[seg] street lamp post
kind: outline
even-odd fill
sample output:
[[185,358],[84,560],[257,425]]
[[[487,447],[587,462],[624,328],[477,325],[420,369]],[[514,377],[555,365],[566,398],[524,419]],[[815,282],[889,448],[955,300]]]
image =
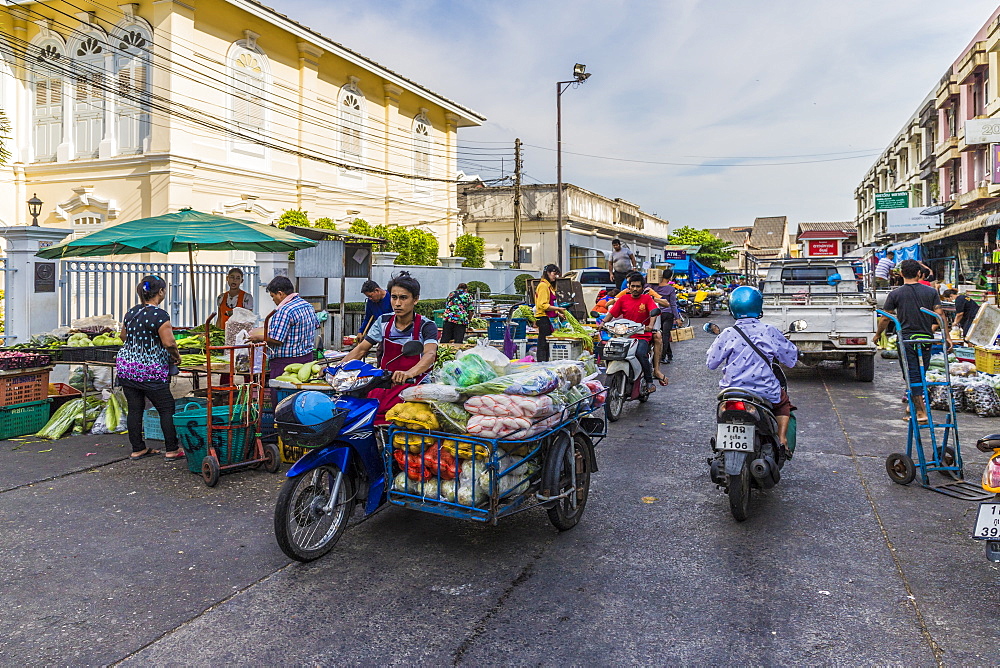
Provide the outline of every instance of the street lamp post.
[[585,65],[576,63],[573,72],[574,80],[557,82],[557,231],[557,262],[562,270],[563,266],[563,233],[562,192],[563,188],[562,179],[561,102],[561,94],[570,86],[577,86],[583,83],[590,77],[592,73],[587,73]]
[[33,194],[33,197],[27,201],[29,214],[32,218],[31,226],[39,226],[38,217],[40,215],[43,202],[37,197],[37,194]]

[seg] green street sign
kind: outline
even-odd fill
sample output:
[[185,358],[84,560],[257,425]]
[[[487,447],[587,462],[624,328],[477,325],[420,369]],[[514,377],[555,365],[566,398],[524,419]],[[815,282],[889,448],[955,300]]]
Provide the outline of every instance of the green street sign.
[[881,211],[895,209],[909,208],[909,191],[896,191],[898,192],[875,193],[875,211]]

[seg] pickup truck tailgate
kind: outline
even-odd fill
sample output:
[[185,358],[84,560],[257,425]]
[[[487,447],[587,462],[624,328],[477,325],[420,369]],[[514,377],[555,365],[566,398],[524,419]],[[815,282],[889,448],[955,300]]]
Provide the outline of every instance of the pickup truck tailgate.
[[792,338],[802,340],[816,340],[832,338],[836,335],[859,334],[871,337],[876,328],[874,310],[869,306],[819,305],[782,305],[765,307],[762,321],[786,331],[793,320],[804,320],[807,324],[806,331],[795,334]]

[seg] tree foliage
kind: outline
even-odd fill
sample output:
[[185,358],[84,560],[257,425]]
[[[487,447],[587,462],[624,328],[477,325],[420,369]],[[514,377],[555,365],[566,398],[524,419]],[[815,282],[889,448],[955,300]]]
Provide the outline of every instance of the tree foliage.
[[536,277],[531,274],[523,273],[515,277],[514,281],[515,291],[517,294],[522,295],[527,293],[527,289],[528,281]]
[[310,223],[308,217],[307,212],[300,209],[290,209],[284,211],[276,222],[276,226],[283,229],[290,225],[305,227],[309,227]]
[[456,239],[455,246],[455,257],[466,257],[462,267],[482,268],[485,263],[484,239],[470,234],[463,234]]
[[721,239],[707,230],[696,229],[686,226],[678,229],[668,236],[667,243],[674,245],[701,245],[700,249],[695,256],[696,260],[707,267],[715,269],[723,269],[723,263],[738,255],[738,249],[725,250],[730,247],[730,243]]
[[470,294],[476,295],[478,290],[480,297],[489,297],[491,293],[491,288],[485,282],[479,281],[471,281],[467,283],[467,288]]
[[419,229],[396,226],[378,225],[373,226],[362,219],[355,219],[349,227],[349,233],[386,239],[388,243],[384,249],[388,252],[398,253],[395,264],[406,265],[436,266],[438,262],[438,255],[439,247],[437,239],[434,235]]

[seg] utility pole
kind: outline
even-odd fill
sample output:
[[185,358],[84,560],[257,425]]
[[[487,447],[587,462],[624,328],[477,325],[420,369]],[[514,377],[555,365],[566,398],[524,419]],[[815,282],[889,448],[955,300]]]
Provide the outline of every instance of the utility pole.
[[514,146],[515,154],[514,178],[513,217],[513,248],[514,258],[513,267],[520,269],[520,254],[521,222],[521,170],[522,166],[521,155],[521,140],[516,137]]

